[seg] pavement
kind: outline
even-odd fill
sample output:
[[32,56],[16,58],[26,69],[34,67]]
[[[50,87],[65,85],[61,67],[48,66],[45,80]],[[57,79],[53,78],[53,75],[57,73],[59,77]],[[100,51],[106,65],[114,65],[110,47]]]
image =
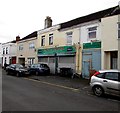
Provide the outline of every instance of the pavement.
[[73,78],[62,76],[62,77],[58,75],[53,75],[45,76],[41,76],[31,75],[33,76],[29,76],[26,78],[33,79],[39,81],[43,81],[49,83],[57,85],[59,85],[72,88],[81,90],[82,89],[87,91],[88,89],[90,91],[89,79],[79,78]]

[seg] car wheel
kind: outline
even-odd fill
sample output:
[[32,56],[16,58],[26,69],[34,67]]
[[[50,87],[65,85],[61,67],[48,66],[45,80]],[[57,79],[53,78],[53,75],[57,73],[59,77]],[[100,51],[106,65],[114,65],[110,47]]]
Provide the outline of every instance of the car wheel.
[[20,75],[19,71],[18,73],[17,71],[16,76],[19,77]]
[[7,72],[7,75],[11,74],[8,72],[10,71],[5,71]]
[[102,87],[100,86],[94,86],[93,88],[93,92],[95,95],[100,97],[101,96],[104,94],[104,91]]

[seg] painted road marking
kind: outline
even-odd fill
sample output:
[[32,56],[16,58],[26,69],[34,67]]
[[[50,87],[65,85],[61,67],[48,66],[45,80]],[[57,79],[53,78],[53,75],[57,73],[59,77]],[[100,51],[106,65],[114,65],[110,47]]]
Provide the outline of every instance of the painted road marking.
[[43,81],[36,80],[28,78],[24,78],[24,79],[29,80],[36,82],[37,82],[49,85],[58,87],[71,90],[75,92],[79,92],[80,90],[80,89],[68,87],[66,86],[55,84]]

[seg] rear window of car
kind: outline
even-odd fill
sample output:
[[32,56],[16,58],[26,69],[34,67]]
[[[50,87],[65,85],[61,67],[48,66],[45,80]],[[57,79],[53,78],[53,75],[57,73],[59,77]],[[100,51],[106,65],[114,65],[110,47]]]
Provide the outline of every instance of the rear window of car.
[[96,76],[100,78],[104,78],[104,73],[100,73],[97,75]]
[[105,75],[105,79],[107,79],[117,81],[119,80],[119,76],[118,72],[107,72]]

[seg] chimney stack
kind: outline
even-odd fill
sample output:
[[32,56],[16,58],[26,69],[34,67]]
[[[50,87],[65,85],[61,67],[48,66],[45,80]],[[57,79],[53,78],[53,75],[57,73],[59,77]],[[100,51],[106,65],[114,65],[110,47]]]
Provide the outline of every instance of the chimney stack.
[[47,16],[45,20],[45,23],[44,28],[48,28],[52,26],[52,21],[51,17]]
[[20,36],[16,36],[16,42],[19,41],[20,41]]

